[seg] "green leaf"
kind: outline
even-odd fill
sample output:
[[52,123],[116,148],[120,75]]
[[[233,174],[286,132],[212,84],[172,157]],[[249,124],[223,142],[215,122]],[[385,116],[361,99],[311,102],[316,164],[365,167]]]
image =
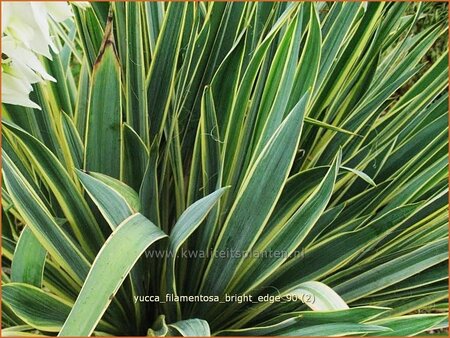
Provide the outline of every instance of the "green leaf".
[[79,135],[75,125],[70,117],[62,111],[61,116],[61,120],[62,128],[64,136],[64,144],[67,144],[68,153],[66,157],[68,163],[72,163],[77,168],[82,168],[83,164],[83,143]]
[[11,283],[2,286],[2,299],[11,306],[13,310],[20,318],[33,327],[43,331],[54,332],[58,332],[71,309],[71,304],[55,296],[43,291],[39,288],[27,284],[17,283]]
[[161,28],[164,14],[164,4],[159,2],[147,2],[144,4],[145,8],[146,22],[147,26],[149,42],[151,53],[152,56],[155,51],[156,42]]
[[310,117],[305,117],[305,123],[306,123],[320,127],[330,130],[346,134],[354,136],[359,136],[359,135],[355,133],[333,125],[326,123],[322,121],[317,120]]
[[373,186],[376,186],[375,182],[371,179],[368,175],[361,171],[356,169],[350,168],[343,166],[340,167],[343,169],[349,171],[356,175],[362,179],[366,182]]
[[295,316],[301,318],[301,323],[310,324],[314,323],[317,324],[321,324],[345,322],[350,323],[361,323],[376,319],[381,315],[389,310],[389,308],[372,306],[362,306],[360,307],[354,307],[346,309],[318,311],[300,311],[291,313],[283,314],[267,321],[264,324],[274,323],[287,318],[291,318]]
[[66,74],[62,64],[61,55],[51,52],[52,56],[52,60],[51,62],[46,58],[42,59],[44,64],[46,64],[46,69],[49,74],[55,78],[57,82],[49,82],[48,85],[51,89],[49,92],[51,91],[53,95],[53,99],[59,108],[70,116],[74,115],[73,114],[73,108],[69,92],[68,83],[68,77]]
[[429,244],[407,254],[396,258],[360,275],[346,281],[335,288],[342,297],[348,301],[354,300],[405,279],[439,263],[447,259],[448,255],[447,243],[444,238]]
[[[105,243],[95,260],[90,270],[85,282],[77,299],[58,336],[89,336],[95,328],[126,276],[130,271],[137,260],[141,256],[145,249],[155,242],[167,236],[162,231],[140,214],[134,214],[119,225]],[[128,253],[123,256],[123,252]]]
[[262,94],[254,129],[254,146],[258,154],[285,117],[289,96],[292,89],[297,61],[299,57],[299,47],[301,39],[302,27],[301,21],[302,15],[296,15],[296,19],[291,22],[278,46],[273,59]]
[[[71,310],[73,303],[67,301],[57,296],[44,291],[39,288],[27,284],[19,283],[9,283],[2,286],[2,298],[22,320],[33,328],[44,331],[53,332],[59,332]],[[99,330],[107,330],[111,332],[117,332],[116,328],[102,321],[99,325]]]
[[87,58],[89,65],[90,70],[95,63],[96,58],[101,45],[104,28],[102,25],[93,8],[88,8],[84,10],[73,6],[74,15],[74,19],[76,23],[77,27],[78,34],[80,35],[80,43],[84,54]]
[[42,280],[46,255],[47,253],[45,249],[33,234],[29,227],[25,227],[22,231],[16,246],[11,266],[11,282],[19,282],[29,284],[40,288],[42,284]]
[[26,328],[23,328],[23,326],[12,326],[14,327],[9,327],[2,330],[2,335],[5,337],[16,337],[20,336],[27,337],[27,336],[32,337],[45,337],[45,335],[41,335],[31,332],[24,331],[23,332],[21,328],[29,330],[27,331],[32,331],[33,328],[30,326],[26,326]]
[[139,191],[144,176],[149,155],[146,145],[136,132],[128,125],[124,123],[123,127],[124,145],[123,143],[124,150],[122,159],[124,164],[122,164],[123,170],[122,181],[128,184],[135,191]]
[[329,20],[332,26],[328,34],[324,34],[321,58],[317,82],[317,89],[321,85],[327,75],[330,75],[330,69],[336,56],[343,44],[346,36],[350,30],[360,8],[360,3],[345,3],[338,16],[333,21]]
[[99,209],[103,216],[107,221],[113,231],[121,223],[127,218],[131,216],[133,212],[131,208],[120,194],[101,181],[91,176],[80,171],[76,172],[87,192]]
[[[442,322],[447,318],[447,314],[418,314],[416,315],[410,315],[399,317],[395,317],[383,319],[378,320],[370,322],[371,325],[380,325],[388,328],[392,330],[391,332],[388,332],[376,334],[378,336],[413,336],[418,335],[428,330],[430,330],[435,326]],[[374,335],[373,333],[368,335]]]
[[[310,5],[306,10],[310,16],[309,23],[309,28],[307,32],[307,36],[304,48],[297,66],[294,83],[290,98],[289,97],[288,109],[291,109],[302,96],[309,90],[313,91],[316,81],[321,57],[322,37],[319,19],[314,5]],[[312,123],[313,119],[305,117],[305,122]]]
[[[417,205],[407,205],[391,211],[375,219],[368,224],[356,230],[342,233],[327,237],[310,248],[301,257],[293,259],[285,265],[277,275],[275,285],[288,285],[299,281],[316,280],[323,277],[326,274],[330,274],[338,268],[346,264],[359,253],[388,234],[401,224],[413,211],[417,209]],[[294,271],[302,271],[301,276],[296,276]],[[332,251],[333,255],[328,254]],[[341,292],[337,291],[342,297]]]
[[292,295],[299,296],[302,300],[304,299],[305,304],[315,311],[333,311],[347,309],[349,308],[343,299],[332,289],[323,283],[314,281],[305,282],[284,293],[284,295]]
[[147,161],[146,168],[139,192],[139,196],[140,204],[142,207],[142,214],[148,218],[154,223],[159,226],[161,225],[160,217],[159,204],[159,191],[158,172],[157,168],[158,160],[158,154],[155,147],[150,147],[150,154]]
[[[168,6],[161,29],[159,33],[151,66],[146,82],[146,86],[148,103],[147,103],[150,128],[150,137],[151,143],[156,136],[160,137],[166,120],[170,95],[173,90],[173,82],[175,74],[177,57],[180,49],[181,41],[181,32],[183,28],[186,14],[187,4],[183,3],[171,3]],[[170,24],[174,22],[178,24]]]
[[390,330],[382,326],[374,325],[361,324],[343,323],[334,323],[330,324],[314,325],[308,327],[290,330],[279,335],[288,336],[339,336],[360,335],[374,332],[378,335],[383,332],[385,332],[389,335]]
[[119,194],[129,205],[134,211],[139,211],[141,207],[138,194],[129,186],[121,181],[106,175],[100,173],[94,172],[89,172],[89,175],[102,182]]
[[173,328],[177,331],[184,337],[191,337],[189,336],[198,337],[210,337],[211,335],[210,329],[207,321],[200,319],[186,319],[188,320],[183,320],[169,325],[169,327]]
[[266,231],[259,239],[254,248],[255,252],[263,252],[278,251],[284,253],[281,259],[277,257],[265,257],[249,261],[240,272],[241,278],[235,278],[234,285],[240,290],[247,290],[255,287],[271,274],[286,261],[296,248],[300,247],[304,239],[314,226],[325,209],[330,199],[332,194],[340,163],[340,154],[339,154],[321,182],[299,209],[294,213],[288,221],[280,226],[271,228],[270,231]]
[[90,81],[89,74],[89,67],[88,63],[86,59],[84,59],[81,67],[79,80],[77,88],[78,90],[76,103],[75,107],[74,122],[79,134],[82,141],[84,144],[87,120],[89,101],[89,90],[90,86],[89,81]]
[[166,336],[169,331],[169,328],[166,323],[165,319],[165,315],[159,315],[153,324],[152,327],[147,330],[147,336],[156,337]]
[[89,259],[93,258],[105,240],[96,221],[86,202],[70,177],[68,173],[54,155],[40,142],[35,138],[21,129],[3,120],[3,127],[9,132],[23,145],[27,152],[28,157],[33,163],[35,169],[39,171],[41,177],[47,184],[55,196],[77,239]]
[[125,25],[118,25],[126,30],[126,54],[122,60],[126,59],[126,77],[125,81],[126,95],[126,109],[127,121],[142,139],[145,143],[148,141],[148,131],[147,94],[145,83],[146,68],[144,65],[144,50],[143,31],[144,29],[141,18],[142,14],[141,12],[142,4],[130,2],[125,4],[126,12],[126,20]]
[[7,155],[3,152],[3,175],[6,187],[13,201],[15,206],[19,211],[36,238],[48,252],[71,276],[80,286],[88,272],[90,264],[77,247],[77,246],[62,230],[57,224],[52,216],[17,169],[11,162]]
[[[120,67],[114,44],[114,39],[112,33],[112,23],[110,20],[107,25],[101,48],[93,69],[90,93],[89,107],[87,119],[86,135],[85,146],[84,169],[103,173],[119,179],[121,172],[121,162],[122,132],[121,128],[122,118],[122,112],[120,71]],[[112,161],[111,158],[118,159]]]
[[[201,224],[211,210],[226,190],[228,188],[222,188],[197,201],[187,208],[185,212],[181,215],[177,222],[174,226],[170,234],[169,241],[169,249],[170,255],[168,260],[166,276],[167,289],[167,293],[177,295],[177,279],[175,267],[177,253],[181,246],[189,237]],[[176,308],[179,312],[179,307]]]
[[[234,99],[226,126],[224,137],[225,144],[224,149],[224,183],[234,185],[233,176],[237,176],[236,163],[239,159],[239,156],[235,156],[236,152],[246,148],[239,148],[242,139],[245,135],[242,126],[244,123],[244,119],[247,108],[258,72],[263,62],[264,58],[268,55],[268,51],[277,33],[283,26],[290,15],[297,10],[297,5],[292,3],[280,17],[263,40],[252,54],[251,59],[242,76],[242,79],[236,94],[236,98]],[[267,136],[270,137],[269,133]]]
[[[281,193],[282,188],[286,180],[290,166],[299,141],[305,107],[308,100],[307,94],[293,109],[268,142],[247,174],[234,204],[229,213],[215,247],[216,251],[234,249],[241,252],[249,249],[254,244],[261,233],[273,208]],[[235,258],[220,259],[213,257],[210,261],[203,283],[202,292],[211,295],[221,294],[233,278],[235,273],[242,261]]]
[[[283,314],[274,318],[267,320],[256,327],[221,331],[217,335],[231,336],[229,335],[240,336],[269,335],[271,336],[283,334],[301,328],[314,326],[319,329],[321,325],[332,324],[345,324],[350,325],[361,324],[366,321],[377,317],[388,309],[380,307],[359,307],[350,309],[338,310],[316,311],[301,311]],[[365,329],[371,329],[366,326]]]

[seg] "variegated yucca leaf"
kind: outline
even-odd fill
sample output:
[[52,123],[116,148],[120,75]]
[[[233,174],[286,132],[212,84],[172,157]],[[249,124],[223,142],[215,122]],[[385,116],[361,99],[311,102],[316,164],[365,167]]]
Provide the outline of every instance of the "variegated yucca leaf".
[[[426,62],[435,43],[447,37],[447,23],[441,20],[426,26],[419,25],[435,6],[429,3],[376,2],[93,2],[85,9],[73,6],[73,19],[49,25],[60,53],[45,61],[46,70],[58,83],[35,83],[30,97],[42,110],[2,104],[2,336],[56,335],[67,336],[109,335],[190,336],[262,336],[413,335],[446,328],[448,288],[448,53],[446,49]],[[224,302],[225,295],[252,295],[252,300]],[[193,297],[194,301],[167,300],[165,295]]]

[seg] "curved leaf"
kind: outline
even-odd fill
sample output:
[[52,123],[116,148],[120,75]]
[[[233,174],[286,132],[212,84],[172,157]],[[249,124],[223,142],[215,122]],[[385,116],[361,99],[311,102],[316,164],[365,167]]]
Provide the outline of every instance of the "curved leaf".
[[[287,178],[299,140],[308,97],[306,94],[295,107],[270,139],[247,174],[234,204],[229,213],[217,242],[215,249],[217,251],[234,249],[240,252],[248,250],[255,242],[262,231],[272,210],[281,193],[282,188]],[[235,258],[220,259],[212,257],[203,281],[202,292],[209,295],[219,295],[224,291],[232,279],[242,261]]]
[[[166,236],[163,232],[143,216],[139,214],[135,214],[124,221],[119,225],[105,243],[95,260],[77,299],[58,336],[89,336],[95,328],[101,317],[106,310],[112,299],[127,275],[130,271],[135,263],[147,247]],[[126,251],[126,255],[122,254]]]
[[210,328],[207,321],[200,319],[190,319],[186,320],[180,321],[169,325],[169,327],[173,328],[179,332],[182,336],[187,337],[207,337],[211,336]]
[[44,268],[47,252],[31,231],[29,227],[25,227],[22,231],[16,246],[11,266],[11,282],[19,282],[29,284],[37,287],[41,287]]

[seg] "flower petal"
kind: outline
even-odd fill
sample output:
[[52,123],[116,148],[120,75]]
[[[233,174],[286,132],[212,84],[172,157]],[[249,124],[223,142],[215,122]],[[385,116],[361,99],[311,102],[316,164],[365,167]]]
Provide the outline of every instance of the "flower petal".
[[65,2],[44,2],[43,4],[46,8],[48,12],[49,15],[57,22],[61,22],[73,16],[73,14],[69,5]]
[[29,99],[29,93],[32,89],[31,85],[26,83],[22,80],[11,75],[3,72],[2,77],[2,103],[18,105],[37,109],[41,109],[38,105]]

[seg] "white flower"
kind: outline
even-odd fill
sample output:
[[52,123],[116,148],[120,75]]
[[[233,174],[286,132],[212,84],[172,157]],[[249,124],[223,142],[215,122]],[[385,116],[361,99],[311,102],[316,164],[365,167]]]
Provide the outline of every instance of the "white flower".
[[91,5],[89,1],[74,1],[70,3],[84,10],[90,7]]
[[[10,58],[13,67],[28,68],[33,71],[37,74],[44,80],[56,81],[53,77],[48,74],[36,55],[31,50],[27,49],[24,45],[19,42],[8,36],[2,37],[2,52]],[[37,82],[41,79],[38,76],[38,81],[31,82]]]
[[68,2],[24,2],[2,2],[2,53],[8,57],[2,61],[2,102],[36,108],[40,108],[28,98],[32,88],[30,84],[46,80],[57,81],[48,74],[39,60],[38,54],[51,59],[50,47],[55,54],[57,50],[52,40],[48,21],[50,17],[57,22],[61,22],[73,16]]
[[40,107],[29,99],[29,94],[32,90],[32,86],[25,81],[20,76],[18,77],[8,73],[4,72],[3,67],[2,68],[2,102],[5,103],[11,104],[40,109]]

